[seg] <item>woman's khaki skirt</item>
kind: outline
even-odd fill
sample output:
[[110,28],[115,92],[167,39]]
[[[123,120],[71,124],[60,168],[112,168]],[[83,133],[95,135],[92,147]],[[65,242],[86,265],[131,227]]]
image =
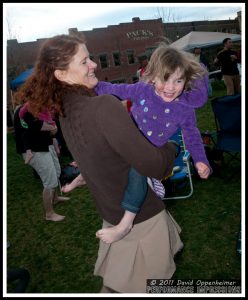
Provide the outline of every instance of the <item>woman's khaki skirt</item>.
[[[100,241],[100,245],[98,253],[98,257],[95,266],[94,275],[103,277],[103,285],[121,293],[146,293],[146,279],[170,279],[176,269],[174,259],[174,255],[184,247],[179,236],[181,230],[179,226],[170,214],[165,209],[163,211],[144,222],[134,225],[130,233],[121,240],[111,244],[107,244]],[[103,221],[103,228],[113,226],[107,222]]]

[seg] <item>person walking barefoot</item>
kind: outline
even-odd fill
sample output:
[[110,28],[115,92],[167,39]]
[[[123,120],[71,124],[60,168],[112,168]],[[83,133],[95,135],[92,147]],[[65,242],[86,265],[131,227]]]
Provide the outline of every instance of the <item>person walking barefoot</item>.
[[80,173],[72,182],[63,186],[62,185],[61,191],[65,193],[67,193],[80,186],[82,186],[86,184],[86,182],[82,175]]

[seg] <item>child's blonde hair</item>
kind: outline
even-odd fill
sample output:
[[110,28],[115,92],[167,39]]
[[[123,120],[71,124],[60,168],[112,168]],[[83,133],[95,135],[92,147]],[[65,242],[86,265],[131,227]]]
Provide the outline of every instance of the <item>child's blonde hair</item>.
[[146,82],[152,82],[156,77],[163,81],[168,79],[170,75],[179,69],[182,74],[182,78],[185,79],[185,89],[190,89],[192,80],[203,76],[207,72],[205,68],[200,65],[200,63],[196,62],[193,58],[192,54],[178,49],[171,46],[164,42],[162,42],[154,51],[151,57],[144,73],[143,72],[142,80]]

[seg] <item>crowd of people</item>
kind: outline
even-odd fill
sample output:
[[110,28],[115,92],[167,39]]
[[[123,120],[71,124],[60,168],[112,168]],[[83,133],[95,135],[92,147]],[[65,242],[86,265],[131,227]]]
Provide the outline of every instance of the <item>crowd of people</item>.
[[[138,73],[139,81],[133,84],[112,84],[108,82],[99,81],[95,74],[97,64],[91,60],[84,36],[75,33],[68,35],[57,35],[45,41],[38,56],[33,73],[15,95],[16,105],[14,123],[17,153],[21,154],[25,163],[34,169],[40,177],[43,186],[42,197],[46,221],[63,221],[65,217],[56,213],[54,209],[55,203],[69,201],[68,197],[58,196],[59,180],[61,169],[59,158],[59,145],[56,136],[58,130],[57,121],[61,128],[63,137],[80,173],[71,183],[62,187],[61,191],[66,193],[81,185],[87,185],[95,202],[97,210],[103,221],[101,229],[97,230],[96,235],[99,240],[99,250],[93,274],[104,278],[101,293],[146,293],[146,280],[150,278],[171,278],[176,269],[174,255],[184,247],[180,237],[181,228],[165,207],[163,201],[165,190],[160,180],[171,174],[178,146],[169,138],[181,127],[186,146],[191,155],[200,178],[207,179],[212,171],[205,152],[201,136],[196,123],[195,109],[201,107],[207,102],[209,94],[208,67],[201,54],[201,48],[195,48],[194,55],[178,50],[163,42],[155,50],[149,59],[144,59]],[[231,39],[223,40],[224,49],[217,56],[215,63],[221,66],[228,94],[238,92],[238,76],[235,65],[238,60],[237,53],[231,50]],[[127,109],[127,98],[131,103],[131,108]],[[122,277],[116,276],[121,271]]]

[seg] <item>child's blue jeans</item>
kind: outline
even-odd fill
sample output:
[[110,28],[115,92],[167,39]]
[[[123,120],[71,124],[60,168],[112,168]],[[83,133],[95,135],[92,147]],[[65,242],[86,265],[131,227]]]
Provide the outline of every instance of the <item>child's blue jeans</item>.
[[128,184],[125,191],[123,199],[121,203],[122,208],[126,210],[134,213],[138,213],[146,197],[148,186],[147,181],[147,177],[142,175],[138,173],[135,169],[131,168],[129,172],[128,179]]

